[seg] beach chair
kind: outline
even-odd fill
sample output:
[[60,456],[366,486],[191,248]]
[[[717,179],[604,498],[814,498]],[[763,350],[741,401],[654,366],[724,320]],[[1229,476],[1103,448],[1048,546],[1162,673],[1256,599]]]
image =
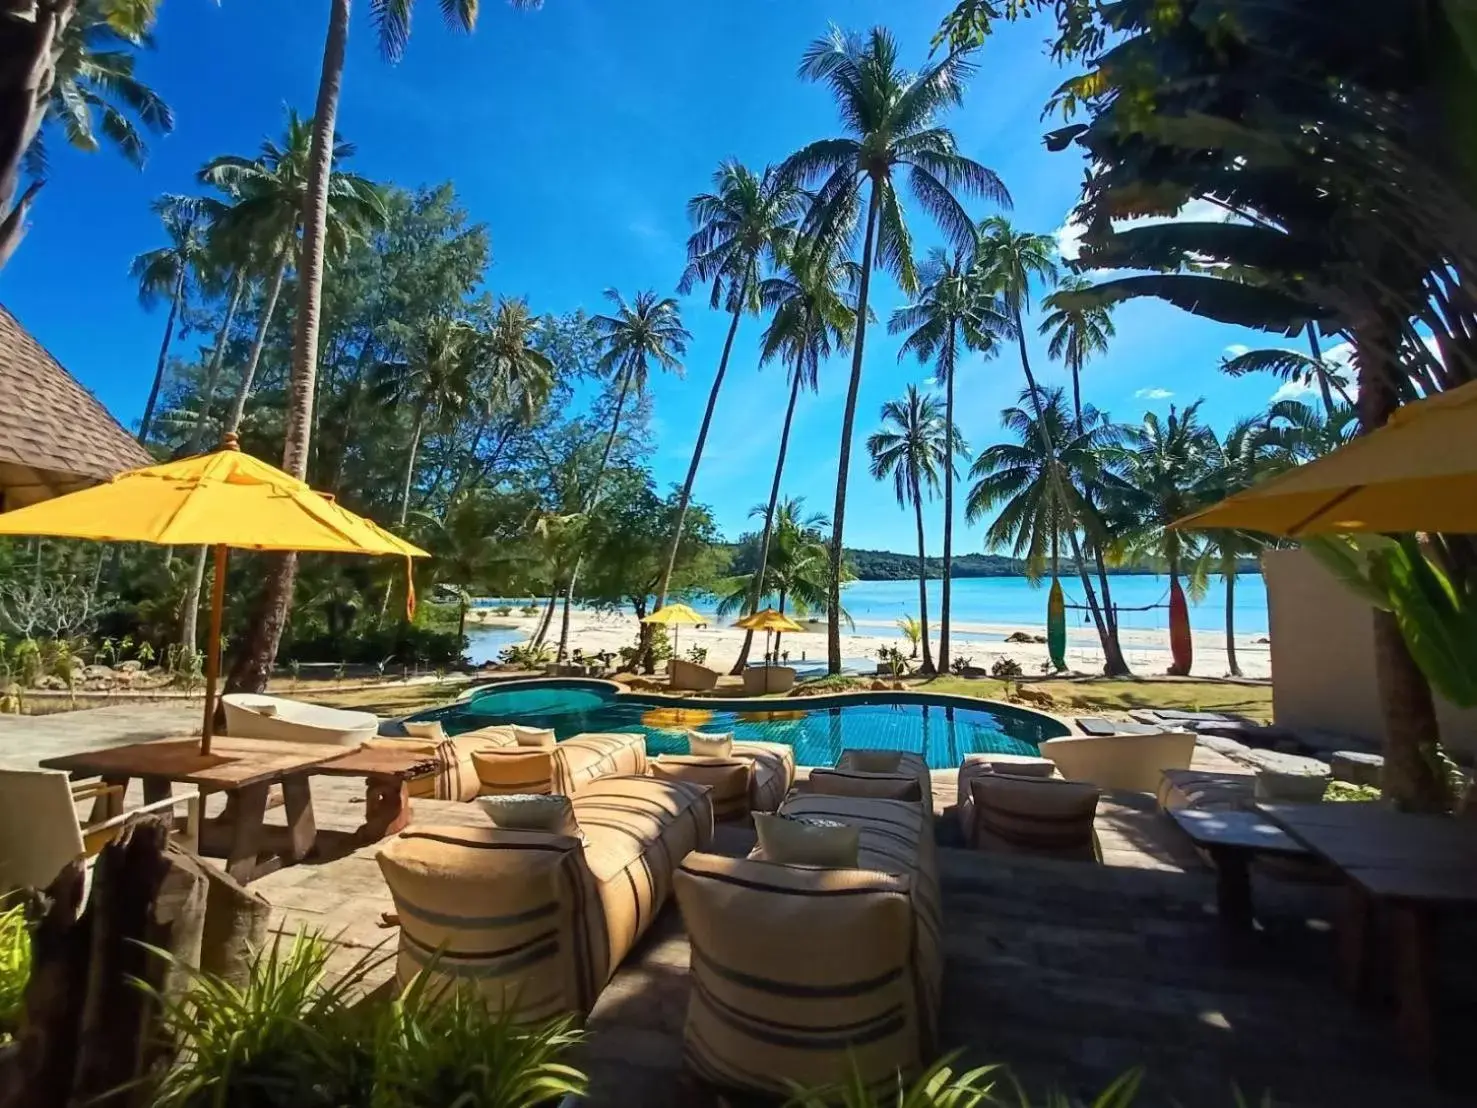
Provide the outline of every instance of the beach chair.
[[[179,805],[185,808],[185,824],[176,841],[193,851],[198,843],[200,800],[198,790],[181,791],[168,798],[122,811],[122,786],[93,782],[72,783],[65,772],[40,769],[34,770],[0,770],[0,892],[23,887],[46,888],[69,861],[96,856],[103,846],[117,838],[128,824],[145,815],[171,812]],[[93,801],[93,814],[85,820],[78,814],[78,804]]]

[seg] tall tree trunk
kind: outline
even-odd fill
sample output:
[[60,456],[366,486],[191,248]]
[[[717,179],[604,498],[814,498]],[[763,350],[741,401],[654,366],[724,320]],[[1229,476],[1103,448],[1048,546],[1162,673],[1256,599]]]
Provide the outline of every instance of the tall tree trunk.
[[197,549],[189,583],[183,604],[179,642],[185,648],[191,650],[198,649],[198,621],[201,595],[210,547],[201,546]]
[[845,510],[853,432],[862,371],[870,285],[876,229],[880,200],[876,178],[871,183],[863,250],[852,366],[843,418],[839,450],[837,488],[832,524],[833,529],[828,587],[828,625],[827,629],[828,673],[836,676],[841,672],[840,591],[843,557]]
[[944,481],[943,572],[941,587],[940,637],[937,671],[948,674],[951,650],[952,592],[952,543],[954,460],[953,448],[955,429],[954,421],[955,375],[957,368],[955,357],[955,329],[952,323],[945,341],[950,344],[946,364],[950,367],[945,386],[946,393],[945,414],[947,442]]
[[226,432],[237,432],[244,415],[245,406],[250,395],[271,321],[276,309],[290,259],[290,248],[284,247],[273,276],[261,313],[251,349],[225,426]]
[[[331,0],[330,17],[314,118],[313,133],[301,221],[303,231],[298,270],[299,290],[283,467],[290,475],[305,479],[316,377],[329,184],[331,177],[336,119],[341,90],[350,14],[350,0]],[[246,647],[227,687],[240,691],[260,692],[265,689],[290,608],[297,567],[296,554],[288,553],[277,558],[268,571],[260,604]]]
[[153,419],[167,364],[168,355],[181,302],[183,297],[186,273],[182,265],[172,290],[170,307],[166,322],[166,326],[157,361],[156,370],[141,420],[138,435],[138,443],[145,444],[152,429]]
[[245,273],[239,268],[232,279],[232,289],[223,321],[217,334],[215,346],[201,392],[200,406],[195,425],[186,452],[191,455],[200,453],[204,448],[210,411],[223,362],[224,354],[230,331],[245,285]]
[[1234,677],[1243,677],[1236,653],[1235,634],[1234,598],[1236,579],[1236,568],[1235,559],[1231,558],[1225,569],[1224,575],[1226,590],[1225,608],[1226,646],[1229,674]]
[[[773,531],[773,525],[787,453],[792,423],[802,380],[798,364],[794,370],[789,399],[783,424],[778,456],[761,539],[760,557],[750,594],[749,613],[757,612],[764,593],[764,579]],[[731,675],[741,675],[746,667],[754,635],[754,631],[746,631],[738,659],[730,671]]]
[[407,520],[410,494],[414,479],[415,466],[421,438],[424,428],[424,409],[417,408],[412,430],[412,434],[402,486],[401,500],[398,515],[398,527],[403,528]]
[[546,638],[560,594],[560,589],[555,584],[548,598],[541,620],[531,641],[531,645],[536,648],[542,645]]
[[1331,419],[1334,413],[1334,402],[1327,373],[1322,364],[1322,355],[1317,333],[1316,324],[1309,322],[1306,327],[1306,332],[1312,358],[1319,365],[1315,370],[1315,374],[1327,417]]
[[915,511],[916,534],[918,549],[920,616],[923,660],[920,672],[925,675],[933,675],[937,672],[932,659],[928,623],[928,613],[926,593],[927,576],[925,534],[921,491],[919,487],[918,476],[915,470],[910,479],[911,490]]
[[[633,376],[631,367],[627,367],[622,376],[622,383],[612,421],[602,453],[601,459],[592,481],[590,498],[585,512],[593,513],[600,501],[600,487],[617,434],[621,417]],[[565,588],[561,624],[561,631],[556,658],[562,664],[567,658],[571,608],[583,557],[582,553],[577,556]]]
[[1074,418],[1076,433],[1079,437],[1083,433],[1084,427],[1080,383],[1080,375],[1081,365],[1074,359],[1069,359],[1069,368],[1071,373],[1073,394]]
[[42,183],[34,180],[16,201],[24,157],[44,122],[55,75],[54,54],[58,38],[75,15],[77,0],[54,0],[50,3],[36,5],[33,18],[7,17],[0,21],[0,142],[0,270],[8,262],[23,237],[28,209]]
[[742,313],[742,302],[734,310],[717,370],[713,382],[687,474],[681,492],[666,564],[657,592],[656,611],[665,606],[671,578],[674,569],[691,494],[726,371],[733,343]]

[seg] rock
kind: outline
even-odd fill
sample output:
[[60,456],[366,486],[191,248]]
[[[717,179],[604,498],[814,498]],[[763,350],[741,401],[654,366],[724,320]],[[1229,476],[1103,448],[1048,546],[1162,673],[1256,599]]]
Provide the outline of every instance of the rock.
[[1290,771],[1264,768],[1258,771],[1255,786],[1256,799],[1271,801],[1284,801],[1294,803],[1317,803],[1321,801],[1329,779],[1325,773]]
[[111,679],[114,675],[113,669],[109,666],[97,664],[93,664],[85,667],[82,672],[82,676],[84,680],[104,680]]
[[900,681],[895,680],[890,687],[892,691],[905,691],[905,685]]
[[126,673],[138,673],[142,671],[144,667],[142,662],[135,659],[131,659],[121,662],[117,667],[118,671]]
[[36,681],[35,686],[37,689],[54,691],[64,691],[68,689],[67,683],[63,678],[53,675],[44,675]]
[[1028,644],[1045,644],[1047,640],[1046,636],[1020,631],[1010,633],[1005,639],[1005,643]]
[[1262,636],[1254,640],[1255,643],[1259,645],[1270,644],[1271,641],[1269,637]]
[[1383,755],[1355,751],[1341,750],[1333,753],[1330,760],[1330,769],[1334,779],[1354,784],[1381,787],[1384,761]]

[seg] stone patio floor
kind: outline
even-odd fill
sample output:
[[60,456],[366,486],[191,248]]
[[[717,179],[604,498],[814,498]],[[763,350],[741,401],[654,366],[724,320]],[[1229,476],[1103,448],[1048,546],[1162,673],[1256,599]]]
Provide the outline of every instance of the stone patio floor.
[[[1477,1041],[1477,993],[1471,978],[1470,935],[1445,934],[1443,1016],[1448,1056],[1458,1064],[1438,1086],[1404,1062],[1394,1046],[1392,1016],[1385,1005],[1356,1006],[1336,986],[1334,926],[1340,903],[1337,889],[1254,878],[1262,931],[1241,949],[1226,946],[1213,913],[1214,877],[1145,795],[1113,793],[1100,804],[1098,827],[1104,850],[1104,866],[983,855],[948,845],[953,813],[941,811],[941,866],[946,948],[942,1046],[962,1050],[961,1065],[1006,1063],[1037,1102],[1050,1087],[1088,1099],[1124,1070],[1145,1067],[1142,1105],[1233,1108],[1233,1083],[1253,1106],[1266,1091],[1277,1108],[1436,1108],[1472,1103],[1477,1083],[1460,1046]],[[689,949],[679,916],[670,905],[616,974],[588,1021],[590,1035],[577,1060],[592,1076],[592,1105],[702,1108],[742,1104],[691,1081],[682,1069],[681,1030],[687,1001]],[[336,973],[374,951],[393,952],[396,931],[381,919],[393,906],[369,845],[337,858],[288,867],[251,885],[274,905],[273,929],[289,935],[304,927],[334,936]],[[43,717],[0,717],[0,765],[29,767],[42,757],[177,733],[195,724],[193,709],[154,703]],[[318,827],[348,831],[359,823],[363,793],[352,779],[316,778],[313,785]],[[480,812],[470,805],[417,801],[416,824],[481,823]],[[712,850],[743,855],[752,845],[752,830],[730,823],[719,827]],[[935,773],[935,798],[941,810],[954,803],[954,774]],[[1238,770],[1239,765],[1201,745],[1195,767]],[[384,961],[371,977],[386,981],[392,968]]]

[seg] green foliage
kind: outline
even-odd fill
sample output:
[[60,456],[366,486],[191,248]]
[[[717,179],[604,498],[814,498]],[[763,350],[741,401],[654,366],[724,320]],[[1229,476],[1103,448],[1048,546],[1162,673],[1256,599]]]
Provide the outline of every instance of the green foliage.
[[707,648],[702,646],[694,645],[687,650],[685,654],[687,660],[697,665],[705,665],[709,652]]
[[1382,794],[1378,787],[1350,783],[1335,779],[1328,782],[1323,795],[1324,802],[1364,802],[1381,800]]
[[31,946],[30,931],[24,905],[20,903],[5,904],[5,898],[0,898],[0,1045],[13,1036],[18,1027],[24,1004],[24,992],[30,976],[31,960]]
[[349,1103],[374,1108],[419,1108],[454,1104],[469,1108],[532,1108],[564,1093],[584,1093],[585,1077],[559,1060],[580,1038],[567,1021],[524,1027],[506,1014],[492,1014],[474,992],[434,993],[422,977],[394,1000],[380,993],[364,1000],[366,976],[391,957],[372,952],[331,984],[326,973],[333,945],[315,936],[301,934],[286,943],[281,936],[255,956],[246,985],[239,989],[157,950],[188,983],[178,999],[141,985],[160,1007],[163,1030],[183,1046],[178,1064],[157,1075],[149,1102],[157,1108],[212,1108],[224,1104],[271,1108],[338,1108]]
[[902,676],[911,670],[906,656],[896,646],[886,645],[878,648],[878,657],[889,673],[895,678]]
[[991,676],[998,679],[1011,679],[1023,677],[1023,668],[1019,662],[1008,656],[1001,656],[995,660],[990,669]]
[[454,666],[459,664],[467,647],[466,638],[454,632],[400,622],[394,622],[379,626],[363,626],[346,633],[324,632],[283,641],[283,658],[288,661],[326,663],[377,664],[387,656],[405,665],[428,666]]
[[998,1067],[990,1065],[957,1074],[952,1067],[958,1054],[952,1054],[934,1063],[910,1083],[905,1083],[900,1075],[895,1085],[882,1090],[869,1086],[854,1063],[848,1077],[839,1084],[807,1089],[798,1086],[784,1108],[825,1108],[830,1105],[845,1108],[975,1108],[992,1103],[991,1094],[995,1087]]
[[917,656],[919,646],[923,636],[923,628],[919,618],[910,614],[899,618],[896,622],[897,627],[911,645],[913,658]]
[[504,665],[516,666],[527,669],[541,669],[553,661],[555,656],[553,648],[547,645],[528,642],[508,645],[500,651],[499,662]]

